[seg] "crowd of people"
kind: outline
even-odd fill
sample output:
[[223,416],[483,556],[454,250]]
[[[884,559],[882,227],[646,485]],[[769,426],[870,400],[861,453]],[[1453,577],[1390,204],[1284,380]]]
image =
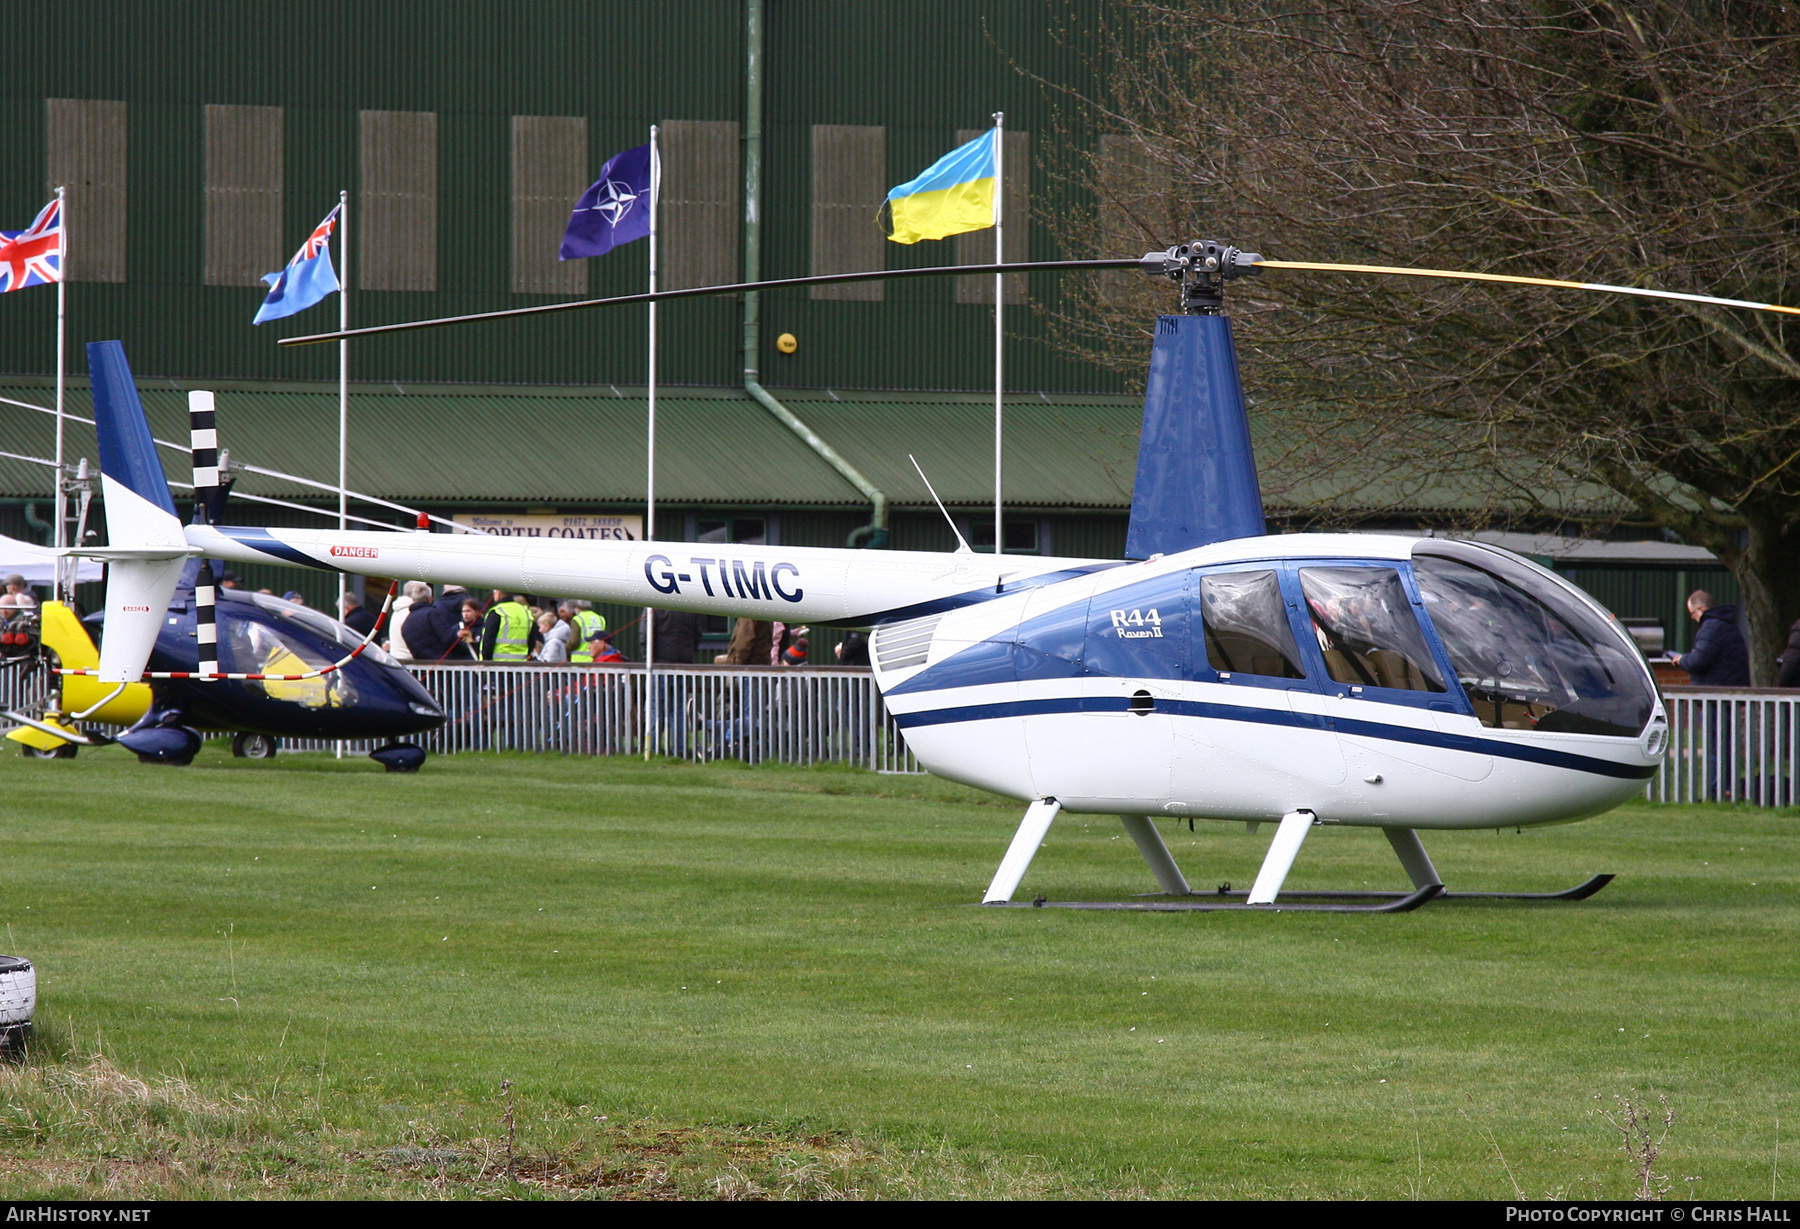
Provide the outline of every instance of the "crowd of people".
[[[532,662],[580,665],[626,661],[613,639],[617,633],[589,601],[573,599],[557,601],[494,589],[486,603],[460,585],[446,585],[435,599],[430,584],[411,580],[393,604],[382,647],[400,661],[418,664],[477,661],[504,664]],[[733,622],[727,649],[711,658],[716,665],[805,665],[809,657],[808,627],[740,617]],[[659,609],[651,612],[649,630],[655,663],[689,665],[699,660],[706,633],[704,615]],[[852,632],[834,647],[834,656],[844,665],[869,665],[866,636]],[[366,636],[376,617],[356,596],[345,594],[343,623]]]

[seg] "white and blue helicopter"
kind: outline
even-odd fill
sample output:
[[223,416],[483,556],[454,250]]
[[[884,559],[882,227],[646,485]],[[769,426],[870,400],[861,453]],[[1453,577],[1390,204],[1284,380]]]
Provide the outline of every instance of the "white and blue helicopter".
[[[980,272],[1139,267],[1180,284],[1183,312],[1157,319],[1125,561],[665,542],[620,542],[181,524],[136,395],[95,395],[110,544],[111,574],[99,677],[116,683],[139,680],[182,563],[191,556],[411,578],[735,616],[871,628],[874,677],[918,761],[935,774],[1021,800],[1027,811],[982,900],[1008,904],[1059,812],[1119,814],[1163,892],[1155,899],[1071,907],[1404,911],[1442,895],[1579,900],[1606,885],[1607,874],[1560,893],[1448,893],[1421,842],[1420,832],[1563,823],[1597,815],[1641,794],[1667,749],[1667,716],[1646,662],[1616,619],[1579,589],[1525,558],[1478,543],[1398,535],[1266,532],[1225,292],[1230,279],[1274,267],[1548,283],[1489,274],[1269,261],[1221,242],[1201,240],[1133,260],[1038,262],[788,279],[589,301],[287,339],[288,345],[506,316],[825,282]],[[1414,885],[1411,892],[1280,893],[1307,834],[1318,825],[1378,827]],[[1194,894],[1153,822],[1170,816],[1278,825],[1252,888]],[[1767,310],[1771,305],[1594,284],[1547,284]],[[217,439],[195,435],[197,459]],[[196,496],[215,479],[196,471]]]

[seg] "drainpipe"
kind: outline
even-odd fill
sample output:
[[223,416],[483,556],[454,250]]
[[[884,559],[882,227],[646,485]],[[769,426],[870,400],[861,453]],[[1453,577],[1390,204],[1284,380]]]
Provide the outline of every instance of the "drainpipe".
[[44,520],[39,513],[36,502],[27,502],[22,505],[25,522],[31,529],[45,535],[46,545],[50,544],[54,534],[55,526],[53,520]]
[[[752,291],[743,294],[743,380],[745,391],[868,499],[872,506],[870,523],[851,532],[849,546],[883,548],[888,544],[888,502],[885,494],[759,383],[760,341],[760,292]],[[746,0],[745,115],[743,145],[745,216],[744,221],[743,281],[760,281],[760,195],[762,176],[762,84],[764,0]]]

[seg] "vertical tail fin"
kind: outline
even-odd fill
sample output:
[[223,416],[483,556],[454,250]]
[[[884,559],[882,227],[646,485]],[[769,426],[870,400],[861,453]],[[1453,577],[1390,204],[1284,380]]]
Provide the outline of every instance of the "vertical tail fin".
[[137,552],[138,558],[111,555],[108,574],[106,632],[102,645],[99,678],[106,682],[138,681],[153,648],[189,550],[121,343],[110,340],[87,345],[102,470],[102,485],[110,552]]
[[120,341],[88,343],[88,352],[102,474],[109,543],[114,549],[163,547],[186,550],[186,540],[169,491],[169,487]]
[[1135,485],[1125,555],[1137,559],[1185,550],[1224,540],[1263,535],[1265,520],[1229,317],[1217,315],[1160,316],[1150,365]]

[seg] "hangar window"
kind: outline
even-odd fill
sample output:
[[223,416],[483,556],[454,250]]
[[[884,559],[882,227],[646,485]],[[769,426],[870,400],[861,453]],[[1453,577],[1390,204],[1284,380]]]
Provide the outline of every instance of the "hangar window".
[[127,197],[127,105],[124,101],[46,98],[46,168],[49,187],[65,186],[67,216],[72,239],[65,274],[70,281],[123,283],[126,279]]
[[[1156,247],[1162,234],[1184,228],[1168,224],[1166,200],[1181,200],[1184,194],[1171,192],[1167,174],[1160,173],[1141,142],[1128,135],[1107,133],[1099,138],[1098,177],[1100,250],[1133,251],[1135,246]],[[1143,276],[1132,270],[1110,270],[1097,275],[1098,284],[1108,296],[1139,293]]]
[[263,286],[263,275],[284,265],[288,253],[283,251],[284,113],[280,107],[220,105],[204,106],[204,282],[209,285]]
[[1413,567],[1428,613],[1482,724],[1492,727],[1635,737],[1649,719],[1654,702],[1647,677],[1624,638],[1578,602],[1564,597],[1554,608],[1544,599],[1482,568],[1454,559],[1416,556]]
[[1338,683],[1403,690],[1441,692],[1446,690],[1396,569],[1379,567],[1318,567],[1300,569],[1299,574],[1315,632],[1330,677]]
[[671,290],[736,282],[738,273],[739,235],[740,142],[738,125],[735,121],[667,120],[661,127],[660,229],[663,288]]
[[366,290],[433,291],[437,290],[438,206],[438,115],[428,112],[365,111],[360,113],[360,221],[356,252],[360,260],[359,287]]
[[1218,671],[1297,679],[1306,677],[1299,661],[1298,647],[1289,623],[1275,570],[1204,575],[1199,583],[1207,663]]
[[[811,274],[822,275],[879,269],[884,267],[886,240],[873,220],[888,191],[885,128],[879,126],[813,125],[812,134]],[[810,287],[810,297],[815,300],[864,301],[878,302],[884,299],[884,283],[873,281]]]
[[512,116],[512,252],[513,292],[520,293],[587,294],[589,286],[588,260],[558,260],[561,239],[569,220],[571,202],[576,201],[589,184],[588,120],[581,116]]
[[[1003,522],[1004,554],[1048,554],[1043,541],[1047,536],[1043,522],[1036,519],[1016,517],[1006,517]],[[963,522],[961,527],[972,550],[978,553],[993,553],[994,525],[990,517],[973,517]]]
[[[1029,203],[1029,133],[1010,129],[1005,131],[1002,149],[1005,190],[1003,222],[1006,261],[1014,263],[1030,260]],[[957,234],[955,260],[960,265],[989,264],[995,259],[992,227]],[[955,301],[959,303],[993,303],[994,276],[978,274],[956,277]],[[1005,303],[1014,304],[1026,302],[1026,274],[1016,274],[1006,278]],[[972,141],[986,130],[959,130],[956,140],[959,145]]]

